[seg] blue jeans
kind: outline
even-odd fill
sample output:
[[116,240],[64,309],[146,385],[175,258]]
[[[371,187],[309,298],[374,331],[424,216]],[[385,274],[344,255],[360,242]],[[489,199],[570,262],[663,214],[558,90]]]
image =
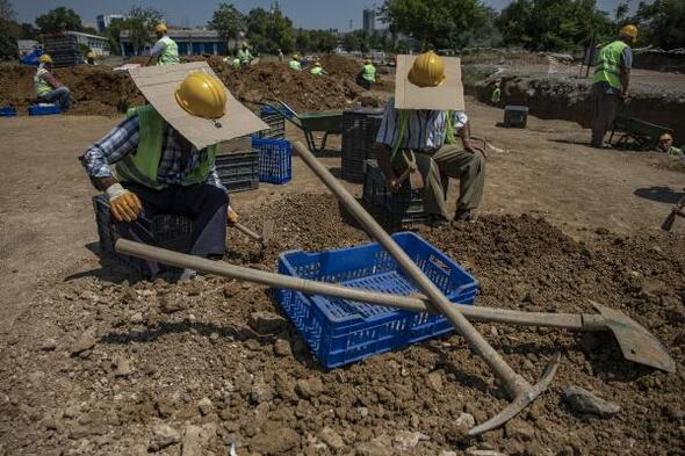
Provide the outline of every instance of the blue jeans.
[[63,86],[53,90],[45,95],[39,97],[39,102],[52,103],[58,104],[61,110],[66,111],[70,106],[70,90],[66,87]]

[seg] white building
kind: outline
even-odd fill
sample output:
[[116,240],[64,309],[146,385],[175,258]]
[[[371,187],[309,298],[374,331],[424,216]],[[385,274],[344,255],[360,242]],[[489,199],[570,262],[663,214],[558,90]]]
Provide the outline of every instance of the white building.
[[125,16],[120,14],[109,14],[107,15],[98,15],[96,18],[97,26],[97,30],[102,33],[110,25],[113,20],[120,19],[122,20],[125,19]]

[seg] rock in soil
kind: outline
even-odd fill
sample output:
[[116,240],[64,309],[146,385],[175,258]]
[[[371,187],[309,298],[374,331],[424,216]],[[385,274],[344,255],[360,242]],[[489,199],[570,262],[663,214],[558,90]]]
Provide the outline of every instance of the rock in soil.
[[284,427],[267,430],[266,432],[256,435],[250,442],[249,446],[253,453],[259,453],[268,456],[275,456],[280,455],[299,447],[300,443],[300,437],[298,433],[292,429]]
[[286,357],[287,356],[292,356],[292,350],[290,344],[287,340],[277,339],[274,344],[274,353],[278,356]]
[[287,321],[281,316],[271,312],[263,312],[261,311],[252,313],[250,317],[250,325],[257,333],[262,334],[276,333],[279,332],[287,327]]
[[81,335],[71,347],[70,351],[72,355],[78,355],[87,350],[89,350],[94,347],[97,342],[96,333],[96,328],[90,328]]
[[161,423],[163,424],[158,424],[153,427],[148,448],[151,451],[155,452],[176,443],[180,442],[181,438],[180,434],[178,431],[167,424]]
[[209,398],[205,397],[198,402],[198,407],[202,416],[207,415],[212,412],[214,408],[212,402]]
[[329,427],[325,427],[319,434],[319,438],[330,448],[334,450],[340,450],[345,447],[344,441],[340,435],[336,431]]
[[609,417],[621,412],[621,407],[615,403],[607,401],[598,397],[590,392],[578,386],[568,386],[564,391],[564,397],[571,408],[578,413],[597,415],[601,417]]
[[419,441],[425,440],[429,440],[428,436],[422,433],[418,432],[405,431],[401,431],[396,434],[393,438],[393,447],[400,451],[409,451],[414,449],[418,445]]
[[298,395],[304,399],[309,399],[318,397],[323,391],[324,387],[323,383],[320,378],[316,377],[312,377],[308,379],[301,379],[296,382],[296,391]]

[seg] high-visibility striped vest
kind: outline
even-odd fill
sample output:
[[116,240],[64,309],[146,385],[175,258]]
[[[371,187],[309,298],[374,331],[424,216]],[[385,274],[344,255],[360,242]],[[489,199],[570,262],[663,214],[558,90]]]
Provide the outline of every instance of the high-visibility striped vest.
[[311,68],[310,73],[315,76],[319,76],[321,75],[323,70],[322,67],[315,66]]
[[[129,118],[137,113],[139,121],[139,139],[137,150],[116,163],[115,168],[118,179],[122,181],[132,181],[154,189],[161,189],[167,186],[158,181],[157,175],[163,147],[165,123],[163,119],[150,104],[142,107],[130,108],[127,114]],[[184,177],[181,185],[186,186],[205,183],[209,175],[209,171],[214,165],[216,157],[216,146],[212,145],[200,151],[200,157],[197,165],[190,174]]]
[[375,83],[376,69],[372,64],[368,64],[363,66],[363,70],[362,75],[363,79],[364,79],[372,83]]
[[176,64],[180,63],[177,43],[167,36],[163,36],[159,41],[163,42],[165,46],[163,51],[159,56],[157,61],[157,65],[169,65]]
[[34,77],[34,88],[37,96],[41,97],[50,93],[53,89],[51,85],[42,77],[50,72],[43,67],[39,66]]
[[621,56],[623,52],[628,46],[624,41],[617,40],[604,47],[600,50],[598,65],[595,69],[594,76],[594,82],[608,82],[613,88],[620,89],[621,87],[620,74],[621,70],[620,63]]
[[301,71],[301,64],[299,61],[295,60],[291,60],[290,62],[289,60],[289,67],[291,70],[300,71]]

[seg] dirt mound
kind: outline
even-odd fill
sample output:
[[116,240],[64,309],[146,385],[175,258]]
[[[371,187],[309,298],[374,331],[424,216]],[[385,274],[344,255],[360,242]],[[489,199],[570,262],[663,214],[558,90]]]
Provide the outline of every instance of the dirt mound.
[[[577,242],[543,220],[531,217],[485,216],[476,223],[457,228],[420,229],[421,235],[469,268],[480,281],[483,291],[476,304],[533,310],[590,311],[590,299],[624,310],[663,340],[679,365],[679,373],[668,375],[623,361],[614,341],[606,337],[578,339],[568,332],[477,324],[479,329],[520,373],[530,380],[538,378],[554,350],[565,355],[552,387],[506,427],[477,438],[467,439],[457,419],[481,422],[506,406],[503,392],[484,363],[471,354],[461,338],[454,334],[327,372],[320,368],[290,324],[277,317],[255,312],[280,313],[266,289],[211,276],[180,284],[140,282],[112,264],[94,276],[83,276],[39,292],[10,334],[1,335],[0,370],[0,439],[7,454],[130,454],[171,444],[164,454],[179,453],[179,443],[221,454],[235,441],[239,454],[401,454],[434,455],[471,447],[511,454],[609,454],[628,447],[638,454],[680,454],[682,443],[685,344],[684,309],[685,239],[658,234],[629,238],[598,231],[587,244]],[[278,216],[273,243],[265,255],[236,231],[229,233],[230,261],[274,271],[277,252],[293,248],[323,249],[366,241],[362,232],[343,223],[336,200],[326,195],[288,196],[243,217],[246,224],[257,228],[263,219]],[[563,401],[563,388],[570,384],[581,386],[623,407],[618,417],[604,420],[575,414]]]

